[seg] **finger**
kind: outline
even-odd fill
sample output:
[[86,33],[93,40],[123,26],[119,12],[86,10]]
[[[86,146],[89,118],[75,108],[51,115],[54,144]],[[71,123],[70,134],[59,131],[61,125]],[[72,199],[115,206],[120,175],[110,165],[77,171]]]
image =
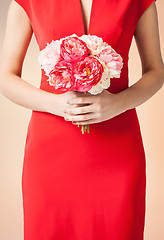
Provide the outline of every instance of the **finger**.
[[90,113],[88,114],[78,115],[66,116],[65,119],[67,121],[75,121],[76,122],[77,121],[81,121],[79,122],[89,120],[93,118],[99,118],[99,114],[95,113]]
[[77,107],[71,108],[73,107],[69,108],[65,109],[67,110],[64,110],[65,113],[72,114],[84,114],[92,112],[96,111],[95,110],[93,104],[92,105]]
[[78,96],[91,96],[92,94],[88,92],[79,92],[75,90],[73,90],[73,93]]
[[90,104],[95,102],[96,98],[95,96],[91,96],[89,97],[80,97],[72,98],[67,101],[67,103],[72,105],[73,104]]
[[77,125],[86,125],[96,123],[101,122],[98,118],[94,118],[89,120],[83,121],[78,121],[74,122],[73,120],[72,124]]

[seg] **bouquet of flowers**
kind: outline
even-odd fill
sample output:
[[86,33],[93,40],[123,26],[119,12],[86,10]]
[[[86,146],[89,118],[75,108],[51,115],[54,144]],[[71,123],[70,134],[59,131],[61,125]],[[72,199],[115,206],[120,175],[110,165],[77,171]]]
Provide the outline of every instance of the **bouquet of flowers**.
[[[121,56],[109,45],[101,38],[95,35],[83,35],[80,37],[75,34],[71,35],[56,41],[52,40],[50,44],[48,42],[46,47],[42,50],[41,50],[38,58],[40,66],[45,71],[45,75],[49,77],[47,80],[50,85],[62,92],[71,91],[88,92],[95,95],[102,92],[104,88],[107,89],[110,85],[110,78],[120,78],[121,70],[123,66],[123,60]],[[84,135],[84,131],[89,130],[89,125],[82,125],[81,131]]]

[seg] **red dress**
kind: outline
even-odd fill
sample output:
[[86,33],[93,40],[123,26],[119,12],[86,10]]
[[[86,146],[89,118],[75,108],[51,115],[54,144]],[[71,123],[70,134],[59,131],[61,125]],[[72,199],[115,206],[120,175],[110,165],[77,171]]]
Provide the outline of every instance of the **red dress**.
[[[135,107],[109,120],[94,124],[90,124],[90,133],[81,133],[80,129],[70,121],[65,121],[63,117],[43,112],[33,111],[28,126],[24,157],[22,177],[22,184],[24,219],[24,240],[143,240],[145,213],[145,194],[146,184],[145,153],[137,114]],[[90,20],[89,33],[102,37],[104,41],[111,45],[123,58],[124,64],[120,78],[113,78],[110,86],[107,90],[113,93],[117,93],[129,87],[128,68],[128,54],[137,23],[143,13],[154,0],[93,0]],[[50,42],[75,33],[80,36],[85,34],[80,0],[16,0],[26,12],[30,20],[40,51]],[[53,87],[49,85],[42,69],[40,88],[44,90],[55,94]]]

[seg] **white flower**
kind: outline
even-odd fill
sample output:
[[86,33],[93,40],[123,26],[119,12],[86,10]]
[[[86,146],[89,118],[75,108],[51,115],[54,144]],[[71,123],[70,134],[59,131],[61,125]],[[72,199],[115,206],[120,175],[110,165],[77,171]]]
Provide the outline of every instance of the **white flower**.
[[55,40],[57,41],[51,40],[53,41],[49,44],[48,42],[47,45],[44,49],[40,51],[38,59],[40,65],[42,70],[43,68],[46,73],[47,77],[49,73],[54,67],[59,60],[60,56],[60,40]]
[[89,54],[95,55],[102,51],[106,46],[110,46],[105,42],[103,42],[103,39],[95,35],[90,35],[90,34],[88,35],[83,35],[80,37],[79,38],[84,41],[87,45],[88,49],[89,47],[90,52]]

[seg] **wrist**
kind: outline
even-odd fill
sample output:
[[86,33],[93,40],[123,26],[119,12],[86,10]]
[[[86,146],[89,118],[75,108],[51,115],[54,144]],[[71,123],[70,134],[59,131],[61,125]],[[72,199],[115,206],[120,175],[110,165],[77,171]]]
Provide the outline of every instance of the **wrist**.
[[52,93],[48,92],[45,91],[45,95],[46,95],[44,99],[43,106],[44,111],[48,113],[53,113],[54,115],[54,110],[56,109],[56,105],[57,99],[58,98],[57,94]]
[[128,95],[126,89],[122,91],[117,93],[116,96],[117,101],[118,105],[118,106],[120,113],[122,113],[126,111],[131,109],[130,105],[128,103],[127,99]]

